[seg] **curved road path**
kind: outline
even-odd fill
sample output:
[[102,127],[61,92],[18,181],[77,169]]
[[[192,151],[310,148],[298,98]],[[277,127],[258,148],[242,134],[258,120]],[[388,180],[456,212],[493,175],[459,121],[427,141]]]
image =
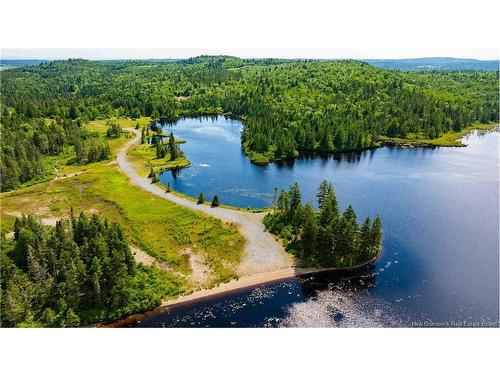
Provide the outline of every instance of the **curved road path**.
[[225,222],[235,223],[246,240],[243,258],[237,269],[238,275],[243,276],[278,270],[293,267],[293,262],[292,257],[286,253],[282,246],[271,234],[266,231],[262,221],[264,213],[256,213],[241,211],[218,207],[214,208],[207,205],[198,205],[194,202],[190,200],[171,193],[167,193],[159,187],[151,183],[149,179],[138,175],[134,167],[127,159],[127,151],[131,146],[139,143],[141,134],[139,130],[129,128],[125,129],[137,135],[134,139],[126,143],[119,151],[117,157],[117,162],[120,168],[130,179],[132,183],[151,193],[185,207],[196,210],[217,218]]

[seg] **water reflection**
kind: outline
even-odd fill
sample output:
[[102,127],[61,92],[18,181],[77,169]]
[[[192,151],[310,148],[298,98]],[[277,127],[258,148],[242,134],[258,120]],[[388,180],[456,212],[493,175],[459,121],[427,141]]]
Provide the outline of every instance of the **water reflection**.
[[298,320],[306,319],[301,314],[303,304],[315,304],[315,307],[308,307],[309,312],[316,311],[314,315],[323,319],[308,319],[308,323],[299,326],[345,326],[349,325],[364,326],[390,326],[393,322],[382,318],[388,316],[389,307],[377,304],[377,318],[364,316],[353,301],[352,296],[356,295],[359,300],[370,295],[369,290],[374,286],[377,273],[369,270],[366,272],[342,275],[320,274],[312,276],[292,278],[286,281],[270,283],[254,288],[246,290],[171,307],[158,309],[144,314],[137,314],[113,325],[127,327],[261,327],[296,326]]

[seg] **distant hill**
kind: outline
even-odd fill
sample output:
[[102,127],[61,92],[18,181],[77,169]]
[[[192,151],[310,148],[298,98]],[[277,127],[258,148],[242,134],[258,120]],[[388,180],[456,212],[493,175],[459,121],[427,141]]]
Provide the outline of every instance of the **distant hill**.
[[31,66],[38,65],[45,62],[49,61],[49,60],[27,59],[28,60],[20,59],[1,59],[0,62],[0,67],[5,68],[12,68],[22,66]]
[[387,69],[395,70],[416,71],[441,70],[483,70],[494,71],[499,69],[499,60],[484,60],[466,59],[442,57],[432,57],[430,58],[400,59],[368,59],[363,61],[375,66]]
[[[466,59],[442,57],[431,57],[429,58],[401,59],[365,59],[361,60],[374,66],[392,70],[409,71],[451,70],[474,70],[495,71],[499,69],[499,60],[486,60]],[[277,64],[291,60],[270,58],[266,59],[240,59],[235,57],[225,56],[199,56],[194,58],[182,59],[169,58],[159,59],[118,59],[100,60],[105,62],[144,61],[157,63],[178,61],[183,64],[194,64],[208,60],[212,63],[216,60],[226,65],[231,64],[237,66],[243,64]],[[33,66],[52,60],[32,59],[1,59],[0,66],[4,69],[22,66]],[[298,59],[296,60],[308,60],[306,59]],[[296,59],[290,59],[294,62]]]

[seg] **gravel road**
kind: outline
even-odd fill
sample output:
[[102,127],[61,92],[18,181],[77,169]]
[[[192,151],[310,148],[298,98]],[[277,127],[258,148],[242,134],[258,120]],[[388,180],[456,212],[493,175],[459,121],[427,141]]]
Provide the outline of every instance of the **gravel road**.
[[237,273],[242,276],[277,270],[285,268],[289,268],[293,265],[293,261],[290,255],[286,253],[282,246],[270,233],[266,232],[262,220],[264,213],[256,213],[240,211],[220,207],[214,208],[207,205],[197,205],[195,202],[171,193],[167,193],[160,187],[152,184],[148,178],[139,176],[132,165],[127,158],[127,151],[133,145],[139,143],[140,137],[140,131],[132,128],[127,128],[126,130],[134,133],[137,136],[132,140],[126,143],[119,151],[117,158],[117,162],[120,168],[130,179],[132,183],[147,191],[160,197],[166,199],[190,209],[196,210],[217,218],[225,222],[235,223],[246,240],[243,258],[237,269]]

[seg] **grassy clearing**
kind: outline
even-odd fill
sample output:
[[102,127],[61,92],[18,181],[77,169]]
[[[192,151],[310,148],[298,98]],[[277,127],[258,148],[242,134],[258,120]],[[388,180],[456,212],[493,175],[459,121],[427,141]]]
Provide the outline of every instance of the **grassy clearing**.
[[[62,165],[59,171],[59,177],[67,174],[68,178],[62,178],[1,194],[1,232],[6,233],[12,231],[15,218],[22,213],[36,214],[45,219],[53,220],[69,216],[71,206],[75,212],[98,213],[103,216],[116,221],[122,225],[131,243],[139,247],[155,258],[168,263],[173,269],[187,275],[191,272],[188,255],[182,254],[183,250],[190,248],[193,252],[203,256],[205,264],[213,271],[211,279],[203,286],[209,287],[236,277],[235,269],[242,256],[244,241],[236,226],[222,223],[218,220],[198,212],[192,211],[130,185],[128,178],[119,171],[117,165],[110,160],[85,165],[67,164]],[[128,139],[125,134],[120,138],[112,141],[115,152]],[[106,129],[98,122],[91,122],[88,126],[102,134]],[[185,278],[181,278],[184,292],[194,287]],[[130,127],[131,123],[123,126]]]
[[149,123],[150,119],[149,117],[141,117],[137,119],[123,118],[115,118],[95,120],[89,122],[85,124],[85,128],[89,131],[98,133],[105,134],[108,128],[107,121],[115,122],[123,128],[134,127],[138,124],[141,128]]
[[497,124],[485,124],[477,123],[463,129],[459,132],[450,132],[442,134],[439,138],[433,139],[429,139],[420,134],[413,134],[415,133],[408,134],[407,138],[394,138],[381,136],[377,139],[382,143],[407,147],[431,146],[450,147],[465,147],[466,145],[461,142],[460,139],[473,130],[492,130]]

